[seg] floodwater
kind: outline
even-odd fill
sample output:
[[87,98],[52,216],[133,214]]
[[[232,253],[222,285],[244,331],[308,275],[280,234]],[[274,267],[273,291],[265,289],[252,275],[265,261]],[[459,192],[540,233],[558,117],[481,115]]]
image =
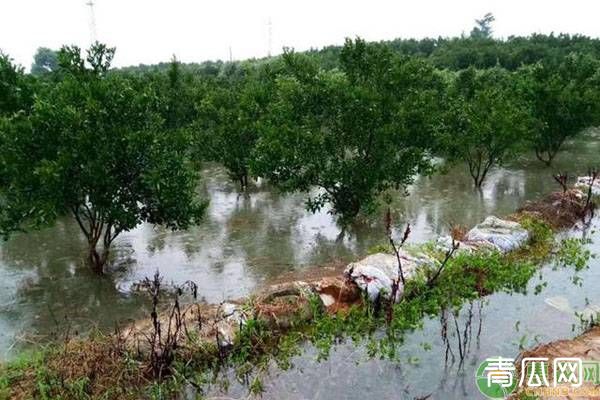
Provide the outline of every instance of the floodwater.
[[[22,345],[44,339],[56,332],[85,332],[92,328],[111,329],[118,323],[144,316],[149,309],[145,297],[129,292],[132,285],[159,270],[167,282],[181,283],[191,279],[199,285],[199,294],[211,303],[242,296],[283,273],[338,260],[349,260],[364,255],[368,249],[384,240],[382,217],[375,216],[350,229],[341,237],[339,228],[326,209],[314,215],[304,210],[304,194],[280,194],[263,184],[253,189],[249,196],[239,195],[235,185],[227,181],[225,172],[217,166],[207,166],[200,192],[211,201],[204,224],[187,231],[173,232],[145,224],[130,232],[123,234],[116,240],[110,273],[103,277],[94,276],[84,264],[85,242],[74,222],[69,219],[60,220],[54,227],[37,232],[17,235],[0,245],[0,360],[14,355]],[[557,159],[553,169],[547,169],[538,161],[526,157],[491,172],[481,192],[474,190],[464,165],[451,168],[447,174],[418,179],[409,189],[410,197],[396,196],[393,203],[396,229],[402,230],[405,222],[412,223],[411,242],[422,242],[446,232],[453,223],[471,227],[489,214],[502,215],[510,213],[526,200],[538,198],[558,188],[551,176],[555,170],[567,171],[573,175],[586,173],[587,168],[600,163],[600,131],[593,130],[576,142],[569,143]],[[272,383],[276,397],[325,398],[331,390],[347,390],[348,398],[357,393],[350,388],[361,384],[362,394],[389,393],[381,398],[397,397],[391,393],[406,387],[435,389],[426,377],[409,382],[405,375],[410,368],[378,362],[373,368],[352,367],[348,359],[362,354],[358,348],[341,353],[347,362],[340,364],[354,372],[339,368],[335,353],[328,362],[305,369],[300,379],[298,370],[291,371]],[[564,317],[530,307],[515,296],[505,299],[500,295],[493,295],[483,313],[489,328],[481,334],[482,350],[476,356],[487,356],[490,349],[507,356],[514,354],[514,347],[489,347],[496,336],[518,338],[520,333],[512,331],[515,319],[525,319],[534,310],[532,331],[567,336],[570,325]],[[421,358],[419,371],[424,374],[431,373],[429,362],[444,367],[434,343],[436,335],[431,335],[434,347],[431,351],[421,351],[417,342],[411,350]],[[583,292],[562,286],[562,275],[550,274],[557,289],[576,293],[576,301],[583,301]],[[505,315],[495,311],[494,305],[516,308]],[[433,332],[439,329],[439,321],[429,321],[425,327]],[[333,377],[326,382],[316,383],[326,371]],[[414,340],[424,340],[420,332]],[[405,351],[411,351],[410,339]]]
[[[317,361],[318,352],[312,345],[306,345],[300,355],[292,358],[292,369],[283,372],[274,367],[262,378],[265,399],[312,400],[345,399],[427,399],[460,400],[484,399],[475,386],[475,375],[479,364],[489,357],[516,358],[521,349],[560,339],[571,338],[582,332],[585,326],[575,314],[588,308],[597,310],[600,305],[600,258],[592,258],[588,268],[576,274],[573,269],[550,265],[543,267],[529,283],[525,294],[495,293],[482,300],[464,305],[456,317],[450,312],[439,318],[425,320],[423,328],[407,334],[404,342],[399,349],[399,358],[393,361],[369,358],[365,344],[345,343],[335,345],[327,359]],[[600,256],[600,216],[585,231],[577,229],[569,232],[569,236],[590,238],[592,242],[588,247],[592,253]],[[245,398],[249,390],[230,376],[231,385],[225,398]],[[209,389],[209,397],[220,398],[225,394],[217,387]],[[551,298],[568,306],[557,308],[549,305]],[[548,285],[536,295],[535,287],[544,282]],[[581,278],[581,286],[574,283],[574,276]]]

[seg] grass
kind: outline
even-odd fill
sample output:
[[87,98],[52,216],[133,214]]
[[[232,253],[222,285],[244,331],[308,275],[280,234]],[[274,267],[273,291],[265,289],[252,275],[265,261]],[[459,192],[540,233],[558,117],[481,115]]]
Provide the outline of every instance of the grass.
[[576,271],[584,268],[591,254],[584,247],[585,241],[565,238],[555,253],[554,232],[546,222],[529,215],[519,215],[518,220],[530,233],[530,242],[521,249],[504,255],[494,251],[484,251],[473,253],[461,252],[449,261],[439,279],[433,287],[426,284],[429,272],[425,270],[407,283],[403,300],[394,305],[393,319],[387,324],[385,315],[367,302],[360,306],[353,306],[347,312],[331,314],[325,312],[318,298],[309,296],[308,301],[312,318],[300,315],[283,329],[277,328],[261,319],[250,319],[241,328],[231,349],[225,352],[192,333],[176,351],[171,374],[157,382],[148,374],[147,359],[143,353],[138,354],[123,344],[114,335],[94,335],[88,339],[48,347],[22,357],[0,368],[0,399],[135,399],[139,398],[162,399],[175,398],[184,386],[192,386],[200,392],[210,383],[216,383],[222,370],[233,370],[238,380],[246,383],[250,393],[259,394],[264,390],[260,377],[274,361],[280,369],[291,368],[291,358],[300,353],[303,344],[312,343],[318,350],[320,359],[327,358],[332,347],[337,343],[346,340],[365,344],[371,357],[395,359],[406,333],[421,327],[425,317],[439,315],[442,310],[459,310],[465,303],[495,292],[524,292],[530,279],[537,271],[539,265],[553,257],[558,265],[573,267]]

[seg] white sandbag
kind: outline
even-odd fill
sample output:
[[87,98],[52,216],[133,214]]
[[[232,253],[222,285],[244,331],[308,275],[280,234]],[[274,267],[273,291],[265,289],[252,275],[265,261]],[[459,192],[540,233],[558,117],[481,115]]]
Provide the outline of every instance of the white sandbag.
[[[577,178],[577,182],[575,183],[575,187],[581,190],[587,195],[592,178],[588,176],[582,176],[584,177],[579,177]],[[595,195],[600,195],[600,178],[597,178],[592,186],[592,194]]]
[[519,223],[511,221],[503,220],[493,216],[489,216],[481,223],[469,231],[465,237],[466,241],[486,241],[492,244],[500,251],[505,253],[521,247],[526,243],[529,238],[529,233]]
[[232,346],[234,343],[235,338],[242,326],[246,324],[248,317],[240,305],[232,303],[225,302],[220,305],[218,314],[217,315],[216,328],[218,332],[219,347],[226,348]]
[[[386,298],[390,297],[392,290],[392,284],[398,277],[398,263],[395,254],[377,253],[356,262],[351,263],[346,267],[345,272],[357,285],[360,289],[366,292],[370,300],[374,301],[381,295]],[[433,265],[434,261],[426,256],[415,256],[408,254],[405,250],[400,250],[400,255],[404,277],[408,279],[414,275],[418,267],[424,265]],[[398,299],[403,291],[403,284],[400,282],[397,295]]]
[[[459,246],[456,252],[458,253],[465,252],[470,254],[475,251],[486,249],[490,250],[497,248],[489,242],[484,240],[479,241],[459,241]],[[441,236],[436,240],[435,247],[439,250],[444,252],[448,252],[452,249],[453,243],[452,236]]]
[[592,320],[592,319],[597,321],[600,316],[600,305],[592,304],[587,306],[580,311],[573,309],[569,301],[566,297],[562,296],[556,296],[554,297],[546,298],[545,303],[551,307],[561,312],[568,314],[577,314],[585,320]]

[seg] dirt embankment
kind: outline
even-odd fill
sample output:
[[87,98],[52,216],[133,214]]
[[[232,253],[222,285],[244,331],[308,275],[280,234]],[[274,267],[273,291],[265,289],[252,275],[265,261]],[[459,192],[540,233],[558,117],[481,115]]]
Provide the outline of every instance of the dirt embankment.
[[564,229],[572,227],[576,222],[581,220],[588,212],[589,207],[584,193],[578,189],[573,189],[563,192],[555,192],[542,199],[533,201],[528,201],[521,207],[517,210],[517,214],[529,214],[537,217],[543,220],[556,229]]
[[[526,358],[538,358],[547,359],[547,378],[550,386],[546,387],[528,389],[520,387],[518,392],[513,395],[510,399],[520,399],[525,395],[536,396],[540,398],[556,400],[568,400],[572,399],[583,400],[600,399],[600,385],[596,383],[600,382],[600,326],[595,326],[573,339],[565,339],[539,345],[531,349],[521,352],[515,362],[517,369],[517,376],[521,376],[521,361]],[[558,358],[577,358],[581,360],[582,375],[583,383],[576,387],[569,384],[560,384],[554,387],[554,360]],[[588,365],[589,361],[598,361],[598,366]]]

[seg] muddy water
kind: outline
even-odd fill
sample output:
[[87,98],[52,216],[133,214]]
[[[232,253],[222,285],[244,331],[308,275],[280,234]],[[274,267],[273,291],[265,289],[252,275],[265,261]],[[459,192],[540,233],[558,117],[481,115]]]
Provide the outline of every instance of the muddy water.
[[[465,305],[455,318],[450,312],[446,314],[445,323],[442,318],[425,320],[423,328],[408,334],[397,361],[370,359],[363,344],[346,343],[335,346],[326,361],[315,361],[318,354],[315,348],[307,345],[301,355],[292,359],[292,368],[284,372],[275,368],[263,378],[266,399],[421,399],[483,399],[475,385],[475,373],[480,363],[488,357],[516,357],[522,347],[531,348],[537,344],[565,338],[571,338],[582,332],[584,326],[575,314],[590,306],[600,306],[600,218],[596,218],[587,230],[572,230],[569,235],[576,237],[586,236],[594,241],[588,247],[598,257],[591,260],[588,269],[576,275],[583,280],[581,286],[574,284],[574,271],[550,265],[543,268],[529,283],[526,294],[495,293],[484,300]],[[231,378],[232,385],[226,394],[230,398],[243,398],[249,390]],[[569,305],[558,309],[550,305],[550,299]],[[217,398],[225,394],[214,388],[212,394]],[[542,291],[536,294],[536,285],[547,284]],[[445,330],[447,339],[441,334]]]
[[[249,196],[240,195],[233,184],[229,183],[223,170],[214,165],[205,169],[201,193],[211,200],[205,223],[186,232],[172,232],[146,224],[119,237],[115,244],[110,274],[101,278],[92,275],[83,262],[85,243],[75,223],[69,219],[61,220],[56,226],[37,232],[18,235],[0,245],[0,359],[13,355],[20,344],[38,340],[57,331],[85,332],[95,326],[108,330],[119,322],[144,315],[148,307],[143,297],[130,293],[131,284],[159,270],[166,280],[180,283],[191,279],[198,283],[200,295],[210,302],[241,296],[283,273],[336,260],[348,260],[365,254],[368,248],[383,241],[380,217],[369,218],[340,236],[340,229],[326,210],[316,214],[305,212],[303,194],[282,195],[263,184],[254,188]],[[448,174],[419,179],[409,189],[410,197],[396,197],[393,203],[399,230],[404,220],[413,223],[412,241],[424,241],[446,231],[454,222],[470,227],[490,214],[506,215],[527,199],[537,198],[557,188],[548,171],[537,161],[525,157],[501,168],[493,169],[481,193],[472,189],[470,179],[463,166],[449,169]],[[557,160],[555,168],[581,175],[589,166],[600,163],[600,132],[592,131],[585,138],[569,144]]]

